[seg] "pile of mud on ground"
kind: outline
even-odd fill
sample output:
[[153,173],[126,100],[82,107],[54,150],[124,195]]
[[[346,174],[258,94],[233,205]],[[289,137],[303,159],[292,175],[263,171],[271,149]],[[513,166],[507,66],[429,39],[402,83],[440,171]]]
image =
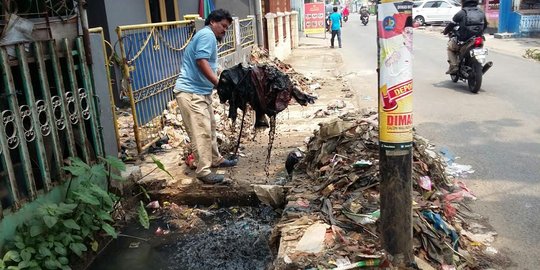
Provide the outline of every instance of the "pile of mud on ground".
[[246,207],[219,207],[215,205],[207,207],[178,205],[173,203],[155,201],[151,204],[153,209],[151,227],[146,230],[137,223],[133,223],[125,228],[122,232],[93,263],[88,270],[145,270],[150,269],[171,270],[182,269],[189,270],[212,269],[228,270],[245,269],[266,269],[272,264],[274,255],[268,243],[272,229],[279,216],[271,207],[260,206]]
[[[278,257],[275,263],[277,269],[330,269],[349,266],[353,264],[377,266],[388,262],[380,244],[378,219],[380,214],[379,195],[379,158],[378,121],[376,112],[366,110],[348,114],[329,122],[323,123],[310,139],[304,157],[297,166],[293,180],[287,184],[290,188],[282,219],[276,228],[275,235],[282,237]],[[460,179],[450,177],[445,170],[445,162],[426,139],[415,134],[413,156],[413,211],[414,253],[421,269],[479,269],[508,267],[509,261],[490,245],[496,235],[482,217],[470,211],[466,203],[476,198]]]

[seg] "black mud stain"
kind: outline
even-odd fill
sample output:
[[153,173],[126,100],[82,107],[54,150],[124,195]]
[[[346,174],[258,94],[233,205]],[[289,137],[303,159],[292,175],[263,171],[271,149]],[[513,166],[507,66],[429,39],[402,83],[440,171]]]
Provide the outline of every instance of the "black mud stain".
[[[205,215],[200,216],[203,223],[189,232],[184,233],[177,231],[166,235],[156,236],[152,234],[158,226],[167,228],[166,224],[158,221],[154,222],[154,227],[149,230],[140,229],[135,223],[131,228],[126,228],[125,233],[131,235],[132,237],[121,237],[110,244],[88,269],[93,270],[137,270],[141,269],[162,270],[172,270],[181,269],[192,270],[209,269],[232,270],[243,270],[266,269],[273,261],[272,253],[268,243],[271,232],[279,216],[271,207],[233,207],[204,211]],[[149,238],[148,241],[141,241],[133,237]]]

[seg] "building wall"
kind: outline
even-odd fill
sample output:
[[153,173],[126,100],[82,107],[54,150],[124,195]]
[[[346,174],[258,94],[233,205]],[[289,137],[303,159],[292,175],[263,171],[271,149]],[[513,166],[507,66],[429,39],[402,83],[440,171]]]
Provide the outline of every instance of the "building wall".
[[179,12],[181,18],[180,19],[182,20],[184,15],[191,14],[198,14],[199,6],[199,1],[189,0],[178,0],[178,4]]
[[103,14],[107,14],[105,7],[105,3],[104,0],[94,0],[87,2],[87,11],[89,24],[90,28],[97,27],[102,27],[104,30],[104,35],[107,40],[110,40],[110,35],[115,33],[110,33],[108,26],[107,16],[103,16]]
[[228,10],[232,15],[234,17],[245,18],[249,15],[255,15],[255,0],[214,0],[216,8],[220,8]]
[[146,8],[145,4],[145,0],[105,0],[106,15],[108,23],[108,27],[110,34],[110,42],[114,45],[118,39],[116,32],[116,28],[119,26],[128,25],[148,23]]

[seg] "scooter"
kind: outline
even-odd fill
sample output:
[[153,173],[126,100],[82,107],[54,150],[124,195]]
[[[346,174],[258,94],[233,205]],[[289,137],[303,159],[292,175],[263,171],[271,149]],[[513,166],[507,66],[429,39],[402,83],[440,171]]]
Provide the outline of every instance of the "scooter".
[[361,10],[360,12],[360,16],[361,22],[362,22],[364,26],[368,24],[369,20],[369,12],[366,10]]
[[[485,37],[482,35],[476,35],[463,42],[458,42],[459,47],[458,62],[458,70],[456,74],[451,74],[450,77],[453,82],[457,82],[460,80],[467,81],[469,90],[473,93],[476,93],[480,90],[484,74],[493,66],[493,62],[485,60],[488,54],[488,50],[484,46]],[[454,27],[451,35],[450,33],[450,38],[454,38],[456,32],[458,27]]]

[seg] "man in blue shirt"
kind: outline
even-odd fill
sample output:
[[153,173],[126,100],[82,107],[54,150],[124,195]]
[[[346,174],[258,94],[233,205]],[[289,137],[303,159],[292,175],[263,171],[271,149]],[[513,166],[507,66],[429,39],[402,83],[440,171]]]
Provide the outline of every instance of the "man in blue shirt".
[[220,9],[210,13],[205,21],[205,27],[196,33],[184,52],[180,76],[177,79],[174,90],[182,119],[191,142],[197,168],[196,170],[197,178],[207,184],[216,184],[224,181],[224,175],[212,173],[210,167],[229,167],[237,165],[237,160],[227,160],[220,155],[217,144],[216,133],[216,126],[211,95],[214,87],[218,85],[217,66],[217,42],[222,40],[228,28],[232,22],[232,17],[228,11]]
[[342,17],[340,13],[336,11],[338,11],[338,7],[333,7],[333,12],[329,17],[331,33],[332,33],[331,40],[331,48],[334,48],[334,41],[336,34],[338,38],[338,42],[340,49],[342,46],[341,37],[341,33]]

